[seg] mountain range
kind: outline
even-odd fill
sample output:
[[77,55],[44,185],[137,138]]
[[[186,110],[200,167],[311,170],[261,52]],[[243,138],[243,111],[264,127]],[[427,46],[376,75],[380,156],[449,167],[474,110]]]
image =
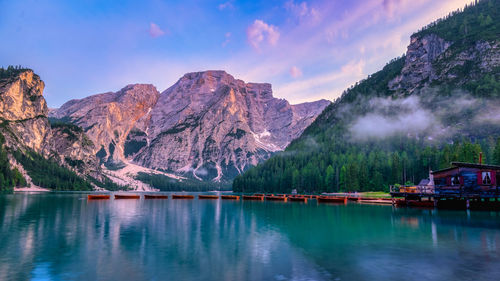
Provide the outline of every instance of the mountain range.
[[444,168],[452,161],[477,162],[481,152],[486,162],[500,165],[500,44],[499,40],[500,16],[498,1],[480,1],[430,24],[412,35],[405,55],[392,60],[382,69],[350,87],[333,104],[325,100],[295,105],[273,97],[271,84],[246,83],[221,70],[187,73],[169,88],[160,93],[153,85],[131,84],[116,92],[109,92],[69,101],[57,109],[48,110],[43,94],[44,83],[32,70],[19,67],[0,68],[0,187],[36,186],[54,189],[115,189],[207,190],[232,185],[233,191],[252,192],[289,192],[293,189],[303,192],[386,190],[390,184],[416,183],[432,170]]
[[51,111],[49,116],[70,122],[82,127],[92,141],[97,145],[96,152],[101,162],[111,169],[120,168],[129,162],[145,167],[190,177],[195,179],[213,181],[230,180],[250,167],[269,158],[273,153],[284,149],[292,139],[297,138],[302,132],[330,102],[325,100],[295,105],[290,105],[286,100],[273,98],[271,84],[247,83],[237,79],[223,71],[206,71],[186,74],[172,86],[160,94],[153,85],[129,85],[118,92],[95,95],[81,100],[72,100],[62,105],[59,109]]
[[[152,183],[136,180],[138,173],[161,176],[168,181],[205,181],[224,184],[250,167],[269,158],[272,154],[285,148],[291,140],[298,137],[302,132],[330,102],[325,100],[294,105],[290,105],[285,99],[273,98],[271,84],[249,83],[236,79],[224,71],[206,71],[186,74],[174,85],[161,93],[152,85],[142,84],[127,85],[119,91],[99,94],[78,100],[70,100],[59,108],[49,110],[42,95],[44,83],[31,69],[11,69],[12,74],[1,80],[3,133],[6,138],[5,146],[16,151],[28,149],[73,170],[84,178],[88,177],[136,189],[150,189]],[[11,163],[20,169],[30,183],[29,171],[25,172],[21,163],[10,156]]]

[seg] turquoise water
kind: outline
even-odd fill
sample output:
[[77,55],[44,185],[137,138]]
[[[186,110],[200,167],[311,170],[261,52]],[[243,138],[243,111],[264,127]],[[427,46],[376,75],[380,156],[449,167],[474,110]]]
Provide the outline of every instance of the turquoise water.
[[391,206],[376,206],[351,203],[347,205],[319,205],[312,201],[307,204],[299,203],[204,200],[131,200],[87,201],[85,194],[52,193],[0,195],[0,280],[424,280],[500,280],[500,213],[406,209],[395,209]]

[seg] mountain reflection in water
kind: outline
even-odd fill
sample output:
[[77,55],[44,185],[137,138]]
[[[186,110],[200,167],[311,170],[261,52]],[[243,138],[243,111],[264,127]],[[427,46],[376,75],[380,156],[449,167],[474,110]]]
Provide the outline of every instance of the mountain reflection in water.
[[0,195],[0,280],[7,280],[169,280],[431,280],[496,280],[500,274],[500,214],[495,212],[477,212],[405,209],[395,209],[390,206],[374,206],[354,204],[342,205],[317,204],[312,200],[308,204],[298,203],[203,200],[125,200],[87,201],[84,194],[50,193]]

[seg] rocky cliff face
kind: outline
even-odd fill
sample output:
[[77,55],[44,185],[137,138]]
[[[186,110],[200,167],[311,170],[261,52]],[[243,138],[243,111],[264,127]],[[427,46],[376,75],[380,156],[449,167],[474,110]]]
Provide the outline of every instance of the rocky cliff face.
[[148,134],[149,145],[133,157],[135,161],[150,168],[161,169],[190,174],[199,179],[219,180],[224,176],[231,178],[257,163],[270,157],[273,152],[283,150],[292,139],[300,134],[330,102],[322,101],[295,106],[290,104],[285,100],[273,98],[271,84],[246,83],[235,78],[223,71],[207,71],[187,74],[174,85],[162,93],[156,105],[152,111]]
[[124,150],[124,145],[132,129],[137,128],[132,133],[133,136],[136,130],[145,131],[149,113],[158,100],[159,93],[153,85],[135,84],[129,85],[117,92],[112,92],[95,95],[79,100],[72,100],[66,103],[57,110],[51,111],[50,116],[73,123],[85,129],[85,132],[93,142],[96,150],[94,152],[106,165],[111,166],[118,167],[122,166],[125,159],[125,155],[130,152]]
[[7,145],[14,146],[20,141],[26,146],[36,151],[40,152],[44,150],[44,146],[47,135],[50,135],[50,126],[47,119],[48,110],[45,100],[42,95],[44,87],[44,83],[40,80],[39,76],[30,71],[25,71],[20,73],[16,76],[0,80],[0,119],[4,130],[11,133],[6,135]]
[[[477,41],[470,47],[459,51],[460,45],[456,44],[452,46],[452,42],[448,42],[441,38],[435,34],[428,34],[421,37],[417,35],[412,36],[407,51],[404,65],[401,71],[402,73],[388,83],[389,89],[400,92],[410,93],[417,89],[424,87],[433,85],[433,82],[454,84],[456,86],[460,86],[471,80],[479,79],[485,73],[495,73],[494,68],[500,64],[500,44],[498,40],[490,42],[486,41]],[[464,73],[467,73],[467,79],[464,79]]]
[[269,158],[273,152],[283,150],[292,139],[298,137],[303,131],[330,102],[325,100],[297,105],[290,105],[286,100],[273,98],[271,84],[246,83],[235,78],[223,71],[207,71],[186,74],[174,85],[159,95],[154,87],[147,85],[131,85],[116,93],[107,93],[69,102],[51,113],[51,117],[68,118],[74,123],[82,127],[96,145],[96,154],[108,163],[111,156],[115,163],[130,161],[141,166],[189,176],[202,180],[218,180],[232,178],[249,167]]
[[48,120],[48,109],[43,94],[44,84],[40,77],[28,69],[8,78],[0,79],[0,131],[6,140],[6,146],[15,149],[30,149],[45,156],[54,158],[61,164],[71,168],[83,174],[95,174],[98,166],[93,154],[94,146],[81,130],[72,126],[60,126],[52,128]]

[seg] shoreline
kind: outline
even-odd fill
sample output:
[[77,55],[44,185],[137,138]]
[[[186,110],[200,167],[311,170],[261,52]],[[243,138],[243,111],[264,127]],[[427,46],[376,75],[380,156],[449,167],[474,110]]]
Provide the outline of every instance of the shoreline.
[[14,187],[14,192],[51,192],[52,190],[46,188],[36,187]]

